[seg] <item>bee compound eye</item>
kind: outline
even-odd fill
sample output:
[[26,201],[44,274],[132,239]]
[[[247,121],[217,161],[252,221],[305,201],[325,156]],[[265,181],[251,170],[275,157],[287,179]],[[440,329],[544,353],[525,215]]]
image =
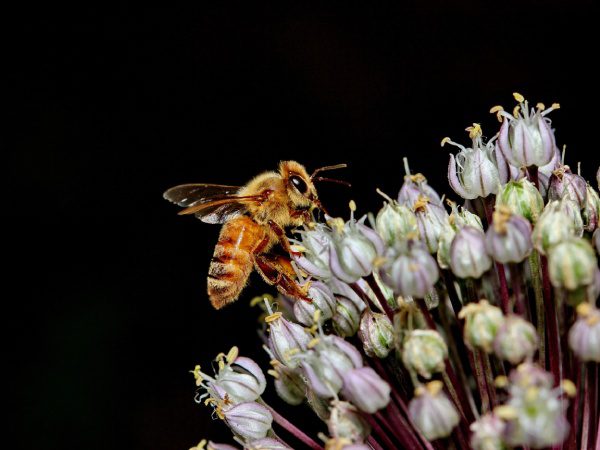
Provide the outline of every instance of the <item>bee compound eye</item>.
[[308,189],[306,182],[300,177],[296,175],[291,175],[290,180],[294,187],[302,194],[306,194]]

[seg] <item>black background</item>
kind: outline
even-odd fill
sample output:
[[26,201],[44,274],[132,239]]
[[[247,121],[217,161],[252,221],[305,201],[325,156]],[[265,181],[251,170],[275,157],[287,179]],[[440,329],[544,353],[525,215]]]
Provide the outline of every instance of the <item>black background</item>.
[[248,2],[241,5],[215,1],[156,7],[127,4],[53,5],[22,12],[9,46],[14,52],[7,85],[18,97],[6,136],[16,138],[7,146],[8,198],[2,210],[9,265],[17,289],[5,299],[9,350],[4,360],[14,381],[4,388],[17,395],[9,423],[19,442],[14,448],[187,449],[203,437],[226,439],[225,425],[210,420],[210,411],[193,403],[194,383],[188,371],[198,362],[208,369],[211,357],[237,343],[242,352],[266,362],[254,333],[256,314],[247,301],[265,288],[256,278],[238,303],[223,311],[212,311],[205,295],[205,275],[219,228],[176,215],[177,208],[162,199],[164,189],[187,181],[242,184],[260,171],[275,168],[279,159],[297,159],[309,168],[346,161],[351,167],[336,174],[352,182],[353,189],[322,185],[322,201],[337,214],[346,214],[348,201],[354,197],[361,213],[378,208],[382,200],[373,192],[377,186],[395,195],[403,179],[402,156],[409,156],[412,169],[426,173],[434,187],[455,197],[445,182],[448,150],[438,145],[444,135],[467,144],[466,126],[479,121],[490,138],[499,125],[488,111],[495,103],[513,107],[512,91],[519,91],[534,103],[559,101],[563,109],[552,114],[559,144],[568,144],[568,162],[584,161],[583,174],[592,178],[598,163],[592,96],[597,97],[597,73],[590,67],[598,52],[592,45],[598,34],[590,2],[439,2],[397,1],[395,5],[279,3]]

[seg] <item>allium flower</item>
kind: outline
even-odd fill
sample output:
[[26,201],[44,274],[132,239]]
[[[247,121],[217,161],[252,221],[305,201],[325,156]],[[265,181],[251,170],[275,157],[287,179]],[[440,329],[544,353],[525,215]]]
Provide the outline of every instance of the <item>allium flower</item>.
[[515,167],[544,166],[549,163],[554,155],[556,145],[553,131],[550,126],[550,121],[545,116],[552,111],[559,108],[559,104],[553,104],[550,108],[546,108],[540,103],[536,109],[529,109],[528,102],[519,94],[515,92],[514,96],[519,104],[514,110],[512,115],[498,107],[492,109],[492,112],[496,112],[504,118],[498,138],[499,147],[506,159]]
[[524,178],[518,181],[511,181],[502,187],[496,198],[496,207],[503,206],[509,207],[513,213],[518,214],[526,218],[533,224],[535,224],[544,207],[544,202],[540,193],[531,182]]
[[482,223],[480,218],[475,214],[462,207],[459,208],[454,202],[449,202],[451,205],[452,211],[449,217],[449,221],[454,230],[460,229],[466,226],[470,226],[478,229],[484,231]]
[[389,248],[385,256],[385,262],[379,267],[379,273],[383,282],[393,289],[395,293],[404,296],[410,296],[422,298],[432,289],[439,276],[439,272],[435,261],[431,255],[421,246],[415,242],[410,242],[403,248]]
[[329,266],[329,249],[332,239],[331,229],[323,224],[316,224],[313,229],[309,229],[301,232],[302,238],[301,245],[304,251],[301,256],[295,258],[295,261],[301,269],[314,276],[324,279],[329,279],[331,276],[331,270]]
[[223,389],[235,403],[247,402],[256,400],[264,391],[266,387],[266,380],[261,369],[254,361],[249,358],[243,357],[238,357],[233,361],[225,365],[219,372],[214,383]]
[[371,367],[361,367],[344,373],[343,395],[349,400],[359,409],[364,412],[371,414],[387,406],[390,400],[390,395],[391,389],[388,383],[381,378]]
[[415,397],[409,402],[409,415],[412,421],[423,435],[429,440],[433,440],[449,436],[459,421],[459,416],[454,406],[442,390],[442,382],[435,380],[422,387],[418,387],[415,392]]
[[572,238],[559,243],[551,248],[548,255],[549,270],[551,283],[556,287],[563,287],[568,290],[574,290],[580,287],[589,285],[594,281],[594,277],[597,266],[596,256],[591,246],[587,240],[580,238]]
[[271,428],[273,417],[267,408],[255,402],[246,402],[234,406],[228,409],[223,412],[224,418],[227,424],[236,435],[246,439],[260,439],[265,437]]
[[264,438],[256,440],[247,443],[244,448],[248,450],[293,450],[278,439],[270,438]]
[[562,201],[554,201],[548,203],[544,209],[532,232],[533,245],[540,253],[545,255],[551,247],[558,243],[570,238],[576,236],[576,229],[572,219],[565,213],[564,209],[561,205]]
[[528,220],[520,216],[513,214],[510,209],[504,206],[499,206],[494,213],[493,218],[493,225],[488,228],[486,235],[486,248],[490,255],[497,261],[504,264],[509,263],[518,263],[524,260],[532,251],[531,230],[531,226]]
[[354,368],[362,367],[362,359],[358,350],[343,339],[334,335],[322,336],[312,351],[305,354],[301,364],[306,378],[311,389],[318,395],[325,398],[333,397],[342,387],[344,374]]
[[500,358],[508,361],[512,364],[516,364],[522,361],[526,358],[531,358],[537,349],[538,339],[536,331],[533,325],[520,317],[514,315],[510,315],[505,318],[503,323],[498,330],[493,345],[496,355]]
[[570,329],[568,338],[570,347],[580,360],[585,361],[592,361],[600,363],[600,311],[592,305],[588,303],[580,303],[577,308],[578,319]]
[[290,405],[299,405],[305,400],[307,388],[300,368],[293,369],[286,366],[277,360],[272,360],[273,369],[271,369],[267,372],[275,378],[274,384],[276,392],[280,398]]
[[404,364],[408,369],[417,373],[427,379],[431,378],[432,374],[443,370],[445,366],[444,362],[448,355],[448,348],[442,336],[436,330],[415,330],[408,333],[404,341],[402,349],[402,360]]
[[294,315],[297,321],[304,325],[311,326],[316,310],[320,311],[319,319],[323,322],[330,319],[336,311],[336,300],[332,291],[325,283],[318,282],[312,282],[309,288],[308,295],[312,302],[303,301],[295,302],[293,307]]
[[329,435],[338,439],[348,439],[352,442],[362,442],[370,435],[371,428],[357,409],[357,408],[350,403],[343,401],[336,400],[332,402],[331,413],[327,423]]
[[298,366],[299,360],[294,356],[299,352],[304,351],[313,337],[301,326],[282,317],[282,313],[274,313],[269,319],[269,326],[270,332],[268,340],[268,346],[273,355],[280,361],[286,365],[293,368]]
[[454,229],[451,225],[446,225],[441,232],[439,238],[438,245],[437,260],[438,264],[441,269],[448,269],[450,266],[450,250],[451,244],[455,237],[456,233]]
[[562,397],[563,388],[552,388],[553,381],[551,376],[543,376],[543,371],[528,364],[512,371],[510,377],[511,383],[508,388],[510,395],[508,403],[497,409],[497,413],[507,421],[504,436],[506,443],[512,446],[528,446],[534,448],[542,448],[557,445],[563,442],[569,433],[569,424],[565,415],[567,403]]
[[347,283],[353,283],[372,272],[375,259],[383,253],[383,242],[379,236],[372,230],[361,223],[352,219],[342,227],[341,224],[334,226],[333,241],[330,247],[330,257],[329,262],[333,276]]
[[470,440],[470,444],[473,450],[503,450],[505,447],[503,441],[503,436],[505,428],[505,422],[491,412],[482,416],[470,425],[470,429],[472,433]]
[[449,262],[453,273],[460,278],[479,278],[485,272],[491,268],[492,261],[486,250],[485,237],[483,232],[471,226],[465,226],[457,232],[452,242],[449,253],[450,258]]
[[409,207],[398,204],[395,200],[389,199],[389,202],[385,202],[383,208],[377,213],[375,224],[375,228],[387,246],[393,246],[396,242],[409,236],[413,236],[418,233],[417,222],[415,215]]
[[504,323],[504,317],[501,310],[497,307],[490,305],[487,300],[481,300],[477,303],[469,303],[462,308],[458,315],[459,319],[465,319],[464,332],[464,338],[467,344],[474,348],[480,348],[489,353],[492,351],[492,345],[499,329]]
[[440,196],[433,188],[428,185],[427,180],[423,174],[419,173],[412,175],[408,172],[406,158],[405,161],[405,169],[408,173],[404,178],[404,182],[398,194],[398,204],[412,208],[415,203],[421,197],[427,197],[431,203],[438,205],[442,204]]
[[421,239],[427,247],[430,253],[436,253],[438,249],[438,242],[441,234],[445,227],[449,222],[449,217],[443,206],[437,204],[431,203],[429,197],[420,196],[413,206],[414,213],[416,218]]
[[393,326],[390,320],[385,314],[375,313],[369,309],[365,309],[361,318],[358,335],[362,343],[366,355],[371,357],[375,356],[379,358],[385,358],[394,346],[394,337]]
[[582,208],[585,206],[586,196],[586,190],[587,184],[584,178],[576,174],[573,174],[568,166],[562,166],[554,171],[549,180],[548,195],[549,200],[560,200],[566,197],[574,201]]
[[449,184],[457,194],[466,199],[484,198],[492,194],[496,194],[500,185],[506,183],[509,179],[502,179],[494,157],[494,145],[492,141],[484,144],[482,140],[482,132],[479,124],[475,124],[468,128],[469,136],[472,140],[472,148],[467,148],[446,138],[442,142],[442,146],[448,143],[462,149],[455,157],[452,153],[450,157],[448,175]]

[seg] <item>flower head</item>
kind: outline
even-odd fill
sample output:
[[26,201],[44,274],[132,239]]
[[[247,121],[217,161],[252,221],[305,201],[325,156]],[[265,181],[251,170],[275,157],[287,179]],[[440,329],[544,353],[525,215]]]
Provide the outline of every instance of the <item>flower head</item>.
[[518,181],[510,181],[501,188],[496,198],[496,207],[505,206],[511,209],[513,213],[523,216],[533,224],[535,224],[544,207],[544,202],[540,193],[531,182],[524,178]]
[[445,368],[445,360],[448,356],[448,348],[442,336],[436,330],[413,330],[407,334],[402,347],[402,360],[405,366],[410,370],[416,372],[423,377],[427,379],[431,378],[433,373],[437,373]]
[[393,326],[389,318],[384,314],[374,312],[369,309],[365,309],[361,318],[358,335],[362,343],[366,355],[372,357],[385,358],[394,346],[394,337]]
[[492,261],[487,252],[485,241],[485,234],[479,229],[469,226],[465,226],[457,232],[452,242],[449,253],[450,258],[449,263],[453,273],[460,278],[479,278],[491,267]]
[[521,216],[512,213],[510,209],[504,206],[499,206],[493,214],[493,224],[488,229],[486,233],[486,248],[490,255],[497,261],[504,264],[509,263],[518,263],[524,260],[532,251],[531,228],[530,222]]
[[578,318],[569,331],[568,341],[570,347],[580,360],[585,361],[589,361],[600,362],[600,311],[589,303],[582,303],[577,306]]
[[522,361],[526,358],[531,358],[537,349],[538,339],[536,331],[533,325],[520,317],[515,315],[507,316],[497,332],[493,345],[496,355],[500,358],[508,361],[512,364],[516,364]]
[[464,306],[458,315],[459,319],[465,319],[464,332],[464,337],[467,344],[474,348],[480,348],[489,353],[492,351],[494,340],[499,329],[504,324],[504,317],[501,310],[497,307],[489,304],[488,300],[481,300],[476,303],[470,303]]

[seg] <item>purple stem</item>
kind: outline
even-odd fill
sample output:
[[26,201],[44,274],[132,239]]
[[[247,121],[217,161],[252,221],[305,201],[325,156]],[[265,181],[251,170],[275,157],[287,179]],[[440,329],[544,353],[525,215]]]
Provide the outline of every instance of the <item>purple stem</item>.
[[590,424],[590,388],[589,390],[590,379],[589,374],[590,376],[590,365],[588,364],[583,367],[584,373],[585,373],[584,378],[583,404],[582,425],[580,448],[583,450],[587,449],[588,445]]
[[375,450],[385,450],[371,434],[367,439],[368,444]]
[[569,413],[569,420],[571,428],[567,442],[567,450],[575,450],[577,445],[577,437],[579,430],[578,424],[579,408],[582,397],[581,393],[582,387],[582,376],[581,363],[577,363],[575,366],[574,378],[576,386],[576,394],[570,406]]
[[[524,300],[521,289],[522,289],[521,267],[515,264],[511,264],[510,267],[511,278],[512,280],[513,293],[515,301],[515,309],[518,314],[523,317],[527,318],[526,314],[526,310]],[[532,318],[528,318],[530,320]]]
[[500,297],[502,310],[504,314],[509,313],[509,295],[507,282],[506,277],[505,269],[503,264],[496,262],[495,265],[500,285]]
[[323,450],[323,447],[316,442],[284,417],[267,404],[263,403],[264,406],[268,408],[275,422],[278,424],[292,435],[302,442],[308,447],[314,450]]
[[561,352],[560,337],[558,328],[556,307],[552,292],[548,270],[548,262],[546,256],[540,255],[541,259],[541,265],[543,288],[543,293],[547,327],[548,331],[546,335],[548,343],[548,356],[551,371],[558,382],[562,382],[563,377],[562,370],[560,366],[561,358]]
[[[390,438],[382,428],[381,426],[373,416],[369,414],[364,414],[363,416],[370,425],[377,437],[383,442],[385,446],[390,449],[394,449],[398,447]],[[405,442],[401,442],[402,446],[405,448],[409,448]]]
[[365,279],[369,286],[371,288],[389,319],[393,322],[394,311],[390,307],[379,285],[375,279],[372,273],[365,278]]

